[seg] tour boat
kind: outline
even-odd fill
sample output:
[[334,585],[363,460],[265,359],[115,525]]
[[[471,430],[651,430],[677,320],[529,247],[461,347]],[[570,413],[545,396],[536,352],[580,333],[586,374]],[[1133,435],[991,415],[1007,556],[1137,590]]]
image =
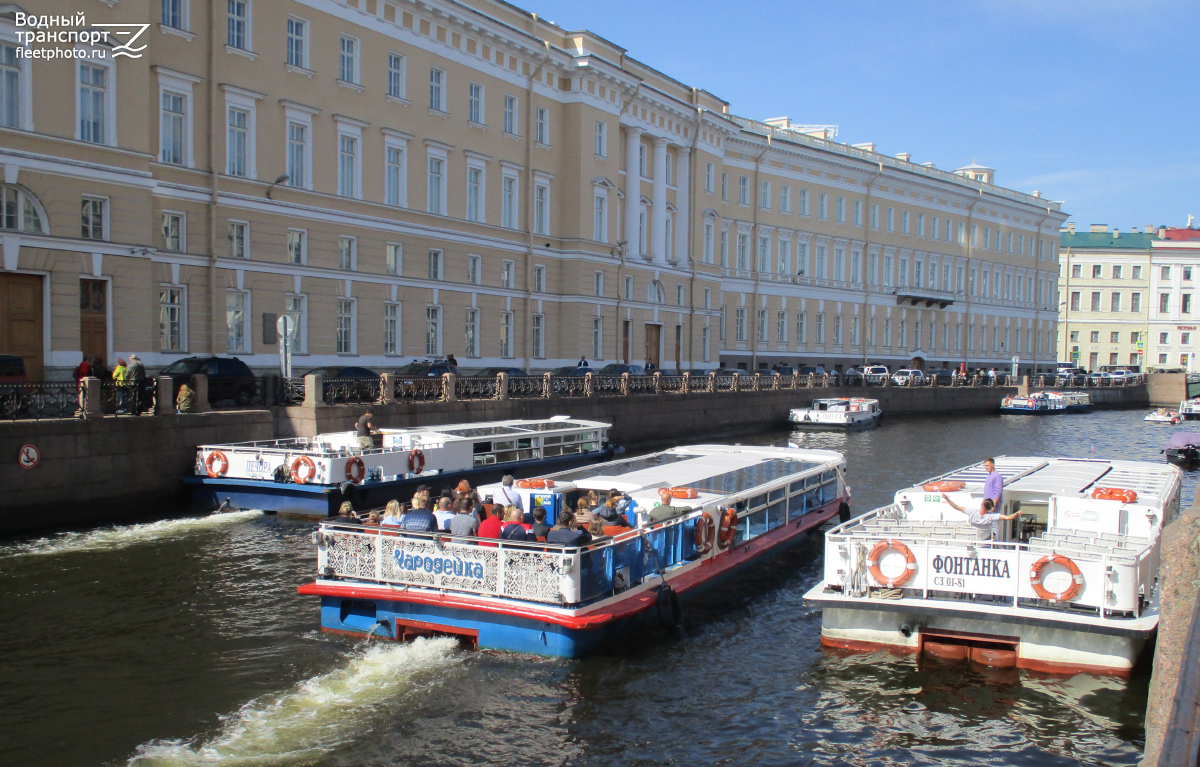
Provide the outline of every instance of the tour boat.
[[986,472],[979,463],[896,492],[893,503],[830,529],[826,534],[823,580],[804,596],[808,603],[822,608],[822,644],[852,650],[893,649],[973,661],[992,666],[1012,666],[1069,673],[1080,670],[1126,675],[1156,631],[1159,618],[1157,581],[1161,529],[1179,514],[1181,472],[1173,466],[1136,461],[1002,456],[995,461],[1004,483],[1002,511],[1021,515],[1002,524],[1001,540],[981,540],[965,514],[943,501],[943,493],[964,510],[979,509]]
[[1189,432],[1175,432],[1163,449],[1167,462],[1187,468],[1191,468],[1200,463],[1200,434]]
[[1083,392],[1042,391],[1023,396],[1011,396],[1003,398],[1000,408],[1001,412],[1012,414],[1031,414],[1038,415],[1086,412],[1092,408],[1090,394]]
[[441,488],[465,478],[474,483],[498,479],[505,473],[535,474],[608,458],[624,451],[607,443],[609,424],[557,415],[549,419],[496,421],[398,429],[382,428],[370,448],[361,448],[356,431],[326,433],[314,437],[198,446],[194,474],[183,479],[192,489],[193,503],[202,508],[231,507],[322,517],[336,513],[343,501],[350,500],[356,509],[384,506],[388,500],[409,498],[421,483]]
[[[589,653],[632,628],[674,631],[683,623],[683,604],[716,582],[737,577],[742,569],[785,549],[834,515],[849,515],[843,455],[830,451],[773,447],[704,445],[674,448],[636,458],[613,461],[515,483],[527,510],[542,505],[550,524],[583,493],[616,488],[631,497],[633,528],[579,547],[407,531],[325,521],[314,535],[317,548],[317,580],[300,587],[299,593],[321,597],[321,629],[360,637],[371,635],[399,640],[425,634],[450,635],[473,647],[572,658]],[[669,487],[674,498],[669,511],[659,508],[660,489]]]
[[1181,401],[1178,408],[1178,412],[1182,420],[1200,420],[1200,397]]
[[809,408],[795,408],[790,410],[789,421],[797,427],[808,429],[825,429],[848,430],[877,425],[882,415],[878,400],[861,398],[826,398],[813,400]]
[[1152,423],[1177,424],[1181,421],[1179,412],[1165,408],[1159,408],[1145,416],[1144,421]]

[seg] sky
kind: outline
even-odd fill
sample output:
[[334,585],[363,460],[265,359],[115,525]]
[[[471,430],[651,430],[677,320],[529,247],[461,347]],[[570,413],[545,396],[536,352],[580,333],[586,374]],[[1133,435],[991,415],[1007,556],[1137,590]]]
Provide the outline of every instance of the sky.
[[1059,200],[1078,227],[1099,223],[1127,231],[1149,225],[1185,226],[1190,213],[1200,222],[1200,53],[1200,2],[1173,0],[745,0],[738,2],[646,0],[516,0],[517,5],[568,30],[589,30],[626,49],[628,55],[690,86],[700,87],[729,102],[733,114],[758,120],[785,115],[798,123],[839,125],[838,142],[873,142],[882,154],[912,153],[914,161],[950,170],[975,162],[995,168],[998,185]]

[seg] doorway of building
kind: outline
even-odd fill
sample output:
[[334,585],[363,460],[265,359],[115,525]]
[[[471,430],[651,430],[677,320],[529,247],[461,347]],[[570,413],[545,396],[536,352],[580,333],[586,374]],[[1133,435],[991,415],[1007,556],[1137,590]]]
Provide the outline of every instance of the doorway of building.
[[107,367],[112,367],[112,361],[107,359],[108,332],[107,321],[107,282],[100,280],[82,279],[80,285],[80,340],[82,353],[103,361]]
[[27,376],[32,381],[42,381],[44,376],[43,341],[43,306],[42,277],[38,275],[6,274],[0,276],[0,353],[18,355],[24,358]]
[[648,368],[652,365],[655,370],[660,369],[661,365],[660,354],[661,336],[662,326],[648,323],[645,326],[645,363]]

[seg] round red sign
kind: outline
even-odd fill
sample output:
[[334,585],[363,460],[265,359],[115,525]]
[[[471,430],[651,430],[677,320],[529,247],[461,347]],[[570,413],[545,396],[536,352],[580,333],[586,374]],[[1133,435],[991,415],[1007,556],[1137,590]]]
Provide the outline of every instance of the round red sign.
[[27,469],[31,469],[37,466],[40,461],[40,450],[35,446],[31,444],[25,444],[20,447],[18,457],[18,462],[21,467]]

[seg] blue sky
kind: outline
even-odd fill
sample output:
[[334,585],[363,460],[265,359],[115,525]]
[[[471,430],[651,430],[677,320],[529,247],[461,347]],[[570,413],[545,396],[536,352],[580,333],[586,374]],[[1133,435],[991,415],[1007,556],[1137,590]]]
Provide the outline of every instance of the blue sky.
[[701,87],[730,102],[734,114],[757,119],[786,115],[798,122],[839,125],[839,142],[873,142],[882,153],[911,152],[914,160],[950,170],[975,161],[996,168],[998,184],[1060,200],[1077,224],[1105,223],[1126,231],[1149,224],[1185,226],[1188,213],[1200,217],[1200,49],[1194,31],[1200,28],[1200,3],[1162,0],[880,0],[695,2],[612,0],[584,3],[561,0],[517,0],[518,5],[570,30],[588,29],[627,49],[629,55],[689,85]]

